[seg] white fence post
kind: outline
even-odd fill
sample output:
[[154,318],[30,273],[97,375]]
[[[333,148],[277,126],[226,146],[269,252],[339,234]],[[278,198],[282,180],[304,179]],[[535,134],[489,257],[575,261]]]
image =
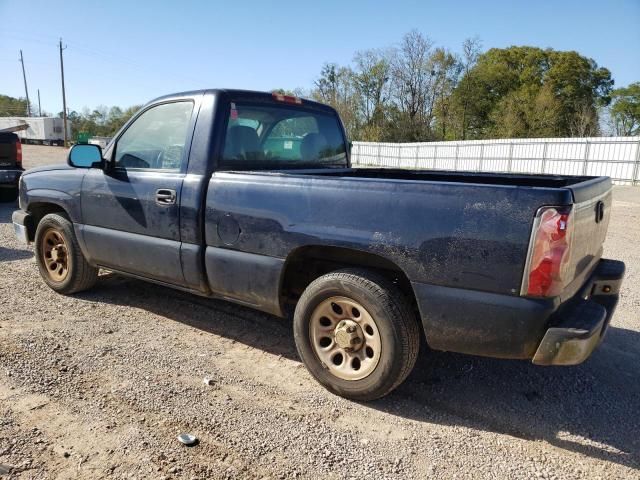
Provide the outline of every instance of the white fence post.
[[586,144],[584,157],[584,161],[582,175],[586,176],[588,168],[588,160],[590,149],[590,142],[586,139]]
[[458,169],[459,150],[459,143],[456,143],[455,154],[454,167],[454,171],[457,171]]
[[415,169],[418,169],[419,159],[419,144],[416,144],[415,159]]
[[507,169],[509,173],[510,172],[512,171],[513,151],[513,147],[514,145],[513,141],[510,141],[509,144],[509,148],[508,167]]
[[546,169],[546,166],[548,142],[546,141],[545,141],[543,146],[542,159],[541,173],[544,174]]
[[636,153],[634,164],[632,180],[632,185],[637,185],[640,180],[639,176],[640,172],[640,139],[637,144],[637,148]]
[[484,143],[480,144],[480,152],[478,168],[478,172],[482,171],[483,164],[484,150]]

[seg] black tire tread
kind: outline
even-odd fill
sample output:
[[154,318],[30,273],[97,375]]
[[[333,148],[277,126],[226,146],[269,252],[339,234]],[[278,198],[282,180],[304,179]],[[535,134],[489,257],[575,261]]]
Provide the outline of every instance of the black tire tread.
[[397,360],[402,368],[393,383],[382,389],[358,395],[358,400],[369,401],[385,396],[400,385],[412,371],[418,357],[420,346],[420,330],[418,322],[405,295],[400,289],[384,276],[374,271],[362,268],[346,268],[329,273],[318,278],[310,284],[299,299],[299,303],[305,304],[316,294],[316,290],[328,281],[334,281],[350,283],[357,285],[361,288],[370,292],[375,296],[382,307],[392,312],[392,318],[399,323],[399,329],[401,348],[400,356]]

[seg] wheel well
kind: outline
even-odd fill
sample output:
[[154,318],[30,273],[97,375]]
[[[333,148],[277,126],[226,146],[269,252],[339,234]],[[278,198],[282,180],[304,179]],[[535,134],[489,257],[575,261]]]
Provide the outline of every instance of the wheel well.
[[29,205],[30,221],[27,227],[28,234],[30,241],[35,240],[35,234],[38,224],[45,215],[52,213],[60,213],[68,218],[67,212],[61,206],[50,203],[34,203]]
[[298,300],[309,284],[319,277],[330,272],[349,267],[358,267],[376,271],[394,283],[405,295],[410,302],[417,315],[418,313],[417,304],[411,283],[405,273],[396,265],[388,259],[372,253],[346,248],[326,246],[308,246],[297,249],[288,256],[284,269],[281,286],[281,300],[285,314],[292,313]]

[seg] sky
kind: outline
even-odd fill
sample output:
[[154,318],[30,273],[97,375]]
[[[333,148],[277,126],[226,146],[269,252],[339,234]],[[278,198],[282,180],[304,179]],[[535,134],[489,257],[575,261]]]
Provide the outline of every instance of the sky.
[[281,0],[277,2],[229,1],[79,1],[0,0],[0,94],[25,97],[18,50],[23,50],[30,99],[37,107],[37,89],[40,90],[42,109],[56,114],[62,110],[62,102],[58,42],[62,37],[68,109],[79,111],[100,105],[125,107],[146,102],[160,95],[193,89],[222,87],[260,90],[310,88],[325,62],[348,64],[356,51],[397,45],[405,33],[415,28],[437,44],[459,53],[465,38],[480,36],[484,49],[526,45],[563,50],[575,50],[611,70],[617,88],[640,80],[640,0],[611,0],[607,2],[589,0],[433,1],[332,1],[312,2]]

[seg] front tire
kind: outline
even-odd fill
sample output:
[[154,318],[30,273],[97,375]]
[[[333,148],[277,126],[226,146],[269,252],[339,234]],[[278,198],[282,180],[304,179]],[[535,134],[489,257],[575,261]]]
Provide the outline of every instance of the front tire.
[[79,292],[90,288],[96,283],[98,275],[98,269],[88,264],[81,251],[76,238],[72,223],[64,216],[60,214],[48,214],[42,218],[37,227],[35,238],[35,257],[41,275],[46,284],[55,291],[62,294],[70,294]]
[[360,269],[345,269],[319,277],[306,288],[297,305],[294,316],[294,336],[297,349],[304,364],[317,381],[334,393],[353,400],[366,401],[382,397],[390,392],[403,382],[412,370],[419,352],[420,334],[418,323],[406,298],[396,286],[384,277],[374,272]]

